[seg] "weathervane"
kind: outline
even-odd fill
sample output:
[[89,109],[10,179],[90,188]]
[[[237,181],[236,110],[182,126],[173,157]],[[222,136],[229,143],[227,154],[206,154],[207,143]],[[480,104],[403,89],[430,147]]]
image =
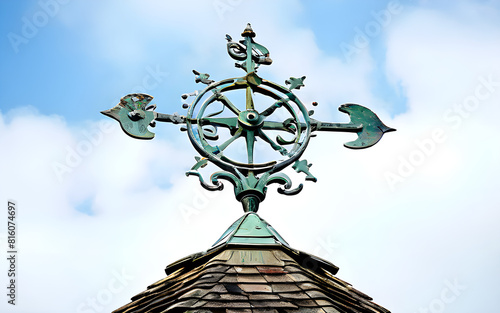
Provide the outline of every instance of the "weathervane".
[[[196,82],[207,85],[205,89],[182,95],[182,99],[195,98],[191,104],[184,103],[183,108],[188,109],[187,116],[164,114],[156,112],[156,105],[150,103],[153,97],[146,94],[130,94],[122,98],[117,106],[102,113],[117,120],[125,133],[132,137],[140,139],[151,139],[155,136],[147,127],[155,127],[157,121],[186,125],[181,127],[181,131],[187,131],[189,139],[201,157],[195,157],[196,163],[185,175],[196,175],[204,188],[214,191],[223,189],[222,179],[233,183],[236,199],[242,203],[245,212],[256,212],[266,195],[267,185],[274,183],[282,185],[277,191],[282,194],[295,195],[302,190],[303,184],[293,188],[289,177],[280,171],[291,164],[294,171],[306,173],[306,180],[317,182],[316,178],[309,172],[310,165],[307,160],[299,160],[306,148],[314,131],[336,131],[357,133],[358,139],[344,144],[346,148],[359,149],[371,147],[379,141],[384,133],[396,130],[383,124],[374,112],[365,107],[355,104],[343,104],[338,109],[350,116],[350,123],[337,123],[321,122],[312,118],[314,110],[308,110],[292,91],[304,86],[305,75],[299,78],[291,77],[285,82],[286,87],[264,79],[256,74],[259,65],[270,65],[272,60],[268,49],[254,41],[255,34],[249,23],[241,35],[243,39],[237,42],[227,35],[227,50],[230,56],[237,61],[235,67],[245,70],[246,76],[226,79],[216,82],[210,79],[210,75],[193,70]],[[212,174],[208,184],[198,170],[206,166],[209,161],[223,170]],[[256,154],[255,143],[272,148],[267,152]],[[234,148],[244,139],[243,149]],[[260,160],[271,153],[275,153],[270,159]]]

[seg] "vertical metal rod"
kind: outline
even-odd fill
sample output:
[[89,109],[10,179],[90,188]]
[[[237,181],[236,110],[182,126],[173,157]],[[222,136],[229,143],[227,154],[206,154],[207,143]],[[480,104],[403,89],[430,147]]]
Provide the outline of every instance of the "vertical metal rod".
[[257,212],[259,207],[260,201],[255,195],[249,195],[240,200],[243,206],[244,212]]

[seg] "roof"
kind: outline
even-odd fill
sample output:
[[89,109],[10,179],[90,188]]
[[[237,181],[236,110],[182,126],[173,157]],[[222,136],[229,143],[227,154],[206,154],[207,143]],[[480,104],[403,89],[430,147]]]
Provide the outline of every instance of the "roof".
[[148,312],[195,312],[199,313],[218,312],[240,312],[244,313],[265,312],[304,312],[365,313],[391,312],[373,302],[370,297],[354,288],[348,283],[336,277],[338,267],[325,260],[291,248],[272,227],[255,213],[251,212],[246,214],[232,225],[215,244],[213,248],[205,252],[194,254],[171,264],[165,269],[167,277],[151,285],[144,291],[132,298],[132,302],[114,311],[113,313]]

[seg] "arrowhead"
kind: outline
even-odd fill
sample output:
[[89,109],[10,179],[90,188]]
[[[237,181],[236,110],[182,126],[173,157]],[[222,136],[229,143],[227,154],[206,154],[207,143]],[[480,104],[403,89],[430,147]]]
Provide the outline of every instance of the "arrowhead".
[[150,139],[154,138],[154,134],[148,130],[148,127],[155,118],[155,113],[152,111],[146,111],[146,107],[153,98],[152,96],[145,94],[129,94],[122,98],[116,106],[108,110],[102,111],[101,113],[118,121],[123,131],[128,135],[134,138],[141,139]]
[[361,130],[357,133],[359,137],[355,140],[344,144],[345,147],[353,149],[361,149],[370,147],[376,144],[382,137],[384,133],[394,131],[397,129],[386,126],[378,117],[374,112],[367,108],[356,104],[345,104],[338,108],[342,112],[349,114],[351,119],[351,123],[363,126]]

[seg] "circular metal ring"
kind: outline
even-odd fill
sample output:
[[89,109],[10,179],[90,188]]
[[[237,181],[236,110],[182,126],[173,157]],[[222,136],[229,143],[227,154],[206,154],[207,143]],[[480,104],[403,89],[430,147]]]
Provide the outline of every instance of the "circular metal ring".
[[[188,135],[194,147],[199,153],[224,170],[234,173],[236,169],[244,174],[251,170],[256,174],[266,172],[272,173],[277,172],[291,164],[300,157],[306,148],[310,138],[311,128],[308,111],[296,96],[287,88],[263,79],[259,85],[249,83],[245,78],[232,78],[211,84],[197,96],[189,108],[186,119]],[[265,142],[273,149],[281,153],[283,159],[272,160],[260,163],[254,162],[254,145],[257,138]],[[224,150],[240,137],[245,139],[247,160],[243,161],[225,155]],[[264,110],[258,111],[253,107],[248,107],[248,103],[249,91],[253,95],[258,94],[274,99],[274,104]],[[247,90],[247,100],[246,107],[233,104],[228,96],[233,90]],[[277,135],[275,141],[266,134],[269,130],[291,134],[295,137],[290,140],[283,139],[282,135]],[[216,133],[218,128],[227,128],[232,136],[221,143]],[[272,120],[273,113],[283,107],[289,118],[279,121]],[[222,103],[222,110],[210,114],[208,108],[216,103]],[[230,117],[217,117],[225,109],[232,112]],[[210,125],[212,129],[206,129]]]

